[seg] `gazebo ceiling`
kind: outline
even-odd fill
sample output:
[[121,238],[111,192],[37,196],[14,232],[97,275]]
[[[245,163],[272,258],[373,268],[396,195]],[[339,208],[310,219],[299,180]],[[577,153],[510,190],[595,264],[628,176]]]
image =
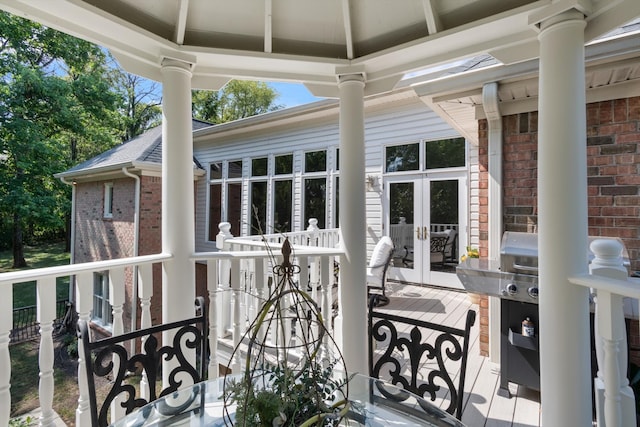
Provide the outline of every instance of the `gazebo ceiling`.
[[231,78],[303,82],[315,95],[330,97],[337,95],[336,78],[341,74],[362,73],[367,77],[366,95],[389,91],[407,73],[483,53],[489,53],[504,63],[520,62],[538,57],[537,24],[548,17],[574,7],[587,15],[586,39],[590,40],[640,14],[640,2],[634,0],[266,0],[0,0],[0,8],[96,43],[109,49],[128,71],[159,81],[161,58],[180,59],[193,64],[193,87],[217,89]]

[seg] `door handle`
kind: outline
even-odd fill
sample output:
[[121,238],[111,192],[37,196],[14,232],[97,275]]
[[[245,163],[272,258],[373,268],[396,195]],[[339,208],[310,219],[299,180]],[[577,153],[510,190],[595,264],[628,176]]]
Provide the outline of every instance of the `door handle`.
[[427,227],[425,226],[423,226],[423,240],[426,240],[428,237]]
[[421,228],[419,226],[416,228],[417,238],[418,240],[422,240],[423,239],[421,233]]

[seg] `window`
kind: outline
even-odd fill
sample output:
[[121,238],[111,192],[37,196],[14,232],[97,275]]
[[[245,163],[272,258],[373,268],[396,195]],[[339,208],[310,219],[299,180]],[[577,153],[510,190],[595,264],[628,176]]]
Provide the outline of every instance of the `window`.
[[274,172],[278,179],[273,181],[273,191],[272,195],[273,201],[273,233],[279,233],[289,232],[292,230],[293,184],[293,180],[282,177],[284,175],[293,175],[293,154],[279,155],[274,157]]
[[215,241],[219,232],[219,225],[222,221],[221,213],[222,209],[221,203],[222,201],[222,184],[217,183],[210,185],[209,198],[209,241]]
[[251,176],[255,177],[258,176],[266,176],[267,174],[267,170],[268,160],[265,156],[264,158],[260,158],[252,159],[252,171]]
[[238,160],[234,161],[229,161],[228,164],[228,178],[242,178],[243,175],[242,170],[242,160]]
[[315,217],[318,221],[318,227],[322,229],[326,228],[326,223],[325,219],[326,213],[326,178],[306,178],[304,181],[304,225],[308,224],[308,220]]
[[222,162],[218,162],[216,163],[212,163],[210,166],[210,175],[209,179],[221,179],[222,177]]
[[464,167],[466,163],[465,142],[465,138],[453,138],[455,139],[450,139],[431,141],[425,142],[425,169],[431,169],[453,167]]
[[231,225],[230,233],[235,236],[240,236],[241,230],[241,218],[242,184],[241,179],[243,175],[243,164],[242,160],[226,161],[226,169],[223,162],[215,162],[210,164],[209,205],[208,237],[210,241],[215,241],[219,230],[219,225],[221,221],[228,221]]
[[275,175],[284,175],[293,173],[293,154],[289,154],[285,155],[275,156]]
[[334,198],[335,202],[334,215],[334,227],[339,227],[340,222],[339,221],[339,177],[335,177],[335,194]]
[[268,195],[267,190],[267,181],[255,181],[251,183],[251,199],[250,222],[251,226],[249,234],[254,235],[266,234],[268,233],[266,225],[267,199]]
[[242,183],[239,182],[227,183],[227,193],[226,198],[227,210],[226,219],[231,225],[230,233],[234,236],[241,236],[242,206]]
[[289,232],[292,230],[291,226],[292,218],[292,207],[293,203],[292,198],[292,180],[280,180],[274,181],[274,189],[273,193],[274,203],[273,233],[279,233]]
[[427,171],[438,169],[461,167],[466,166],[466,142],[463,137],[426,141],[421,143],[405,144],[385,147],[385,172],[390,173],[412,171]]
[[419,143],[409,144],[386,147],[385,158],[385,172],[392,172],[411,171],[419,169]]
[[113,198],[114,192],[113,187],[113,183],[104,183],[104,212],[103,216],[106,218],[113,218]]
[[326,151],[321,151],[309,152],[305,153],[305,172],[309,173],[312,172],[322,172],[326,171]]
[[92,321],[106,328],[110,329],[113,322],[111,306],[109,302],[109,276],[107,272],[102,272],[100,273],[94,273],[93,305]]

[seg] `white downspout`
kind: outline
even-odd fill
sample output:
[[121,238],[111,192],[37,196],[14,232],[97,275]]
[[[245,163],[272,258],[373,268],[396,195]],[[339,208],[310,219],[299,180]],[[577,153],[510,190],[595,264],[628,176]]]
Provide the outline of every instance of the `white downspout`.
[[[488,252],[490,260],[498,260],[499,256],[503,224],[502,173],[502,145],[503,141],[502,118],[499,108],[498,89],[498,82],[484,84],[482,93],[483,101],[483,107],[488,123],[488,170],[489,174],[488,189]],[[495,363],[500,363],[500,299],[496,297],[489,297],[489,352],[490,360]]]
[[[60,177],[61,182],[72,187],[72,200],[70,226],[70,264],[75,264],[75,243],[76,203],[76,188],[75,181],[70,182],[64,177]],[[70,302],[74,302],[75,275],[71,275],[69,283],[69,296]]]
[[[135,180],[134,211],[134,237],[133,256],[136,257],[139,255],[139,222],[140,200],[140,176],[133,174],[125,167],[123,167],[121,172]],[[136,330],[137,307],[138,293],[138,266],[134,264],[133,273],[133,295],[131,303],[131,323],[130,330],[132,331]],[[132,352],[136,351],[133,347],[136,344],[132,342]]]

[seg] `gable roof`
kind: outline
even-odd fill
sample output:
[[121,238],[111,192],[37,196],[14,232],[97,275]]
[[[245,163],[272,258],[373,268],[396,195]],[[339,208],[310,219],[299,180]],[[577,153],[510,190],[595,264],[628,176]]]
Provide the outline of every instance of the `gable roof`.
[[[68,178],[87,177],[95,175],[119,171],[124,167],[135,167],[139,168],[160,166],[162,162],[162,124],[146,131],[142,134],[94,157],[75,166],[63,172],[53,175],[57,178]],[[192,119],[192,130],[197,130],[212,126],[212,124],[203,121]],[[203,169],[199,162],[194,157],[194,169]]]

